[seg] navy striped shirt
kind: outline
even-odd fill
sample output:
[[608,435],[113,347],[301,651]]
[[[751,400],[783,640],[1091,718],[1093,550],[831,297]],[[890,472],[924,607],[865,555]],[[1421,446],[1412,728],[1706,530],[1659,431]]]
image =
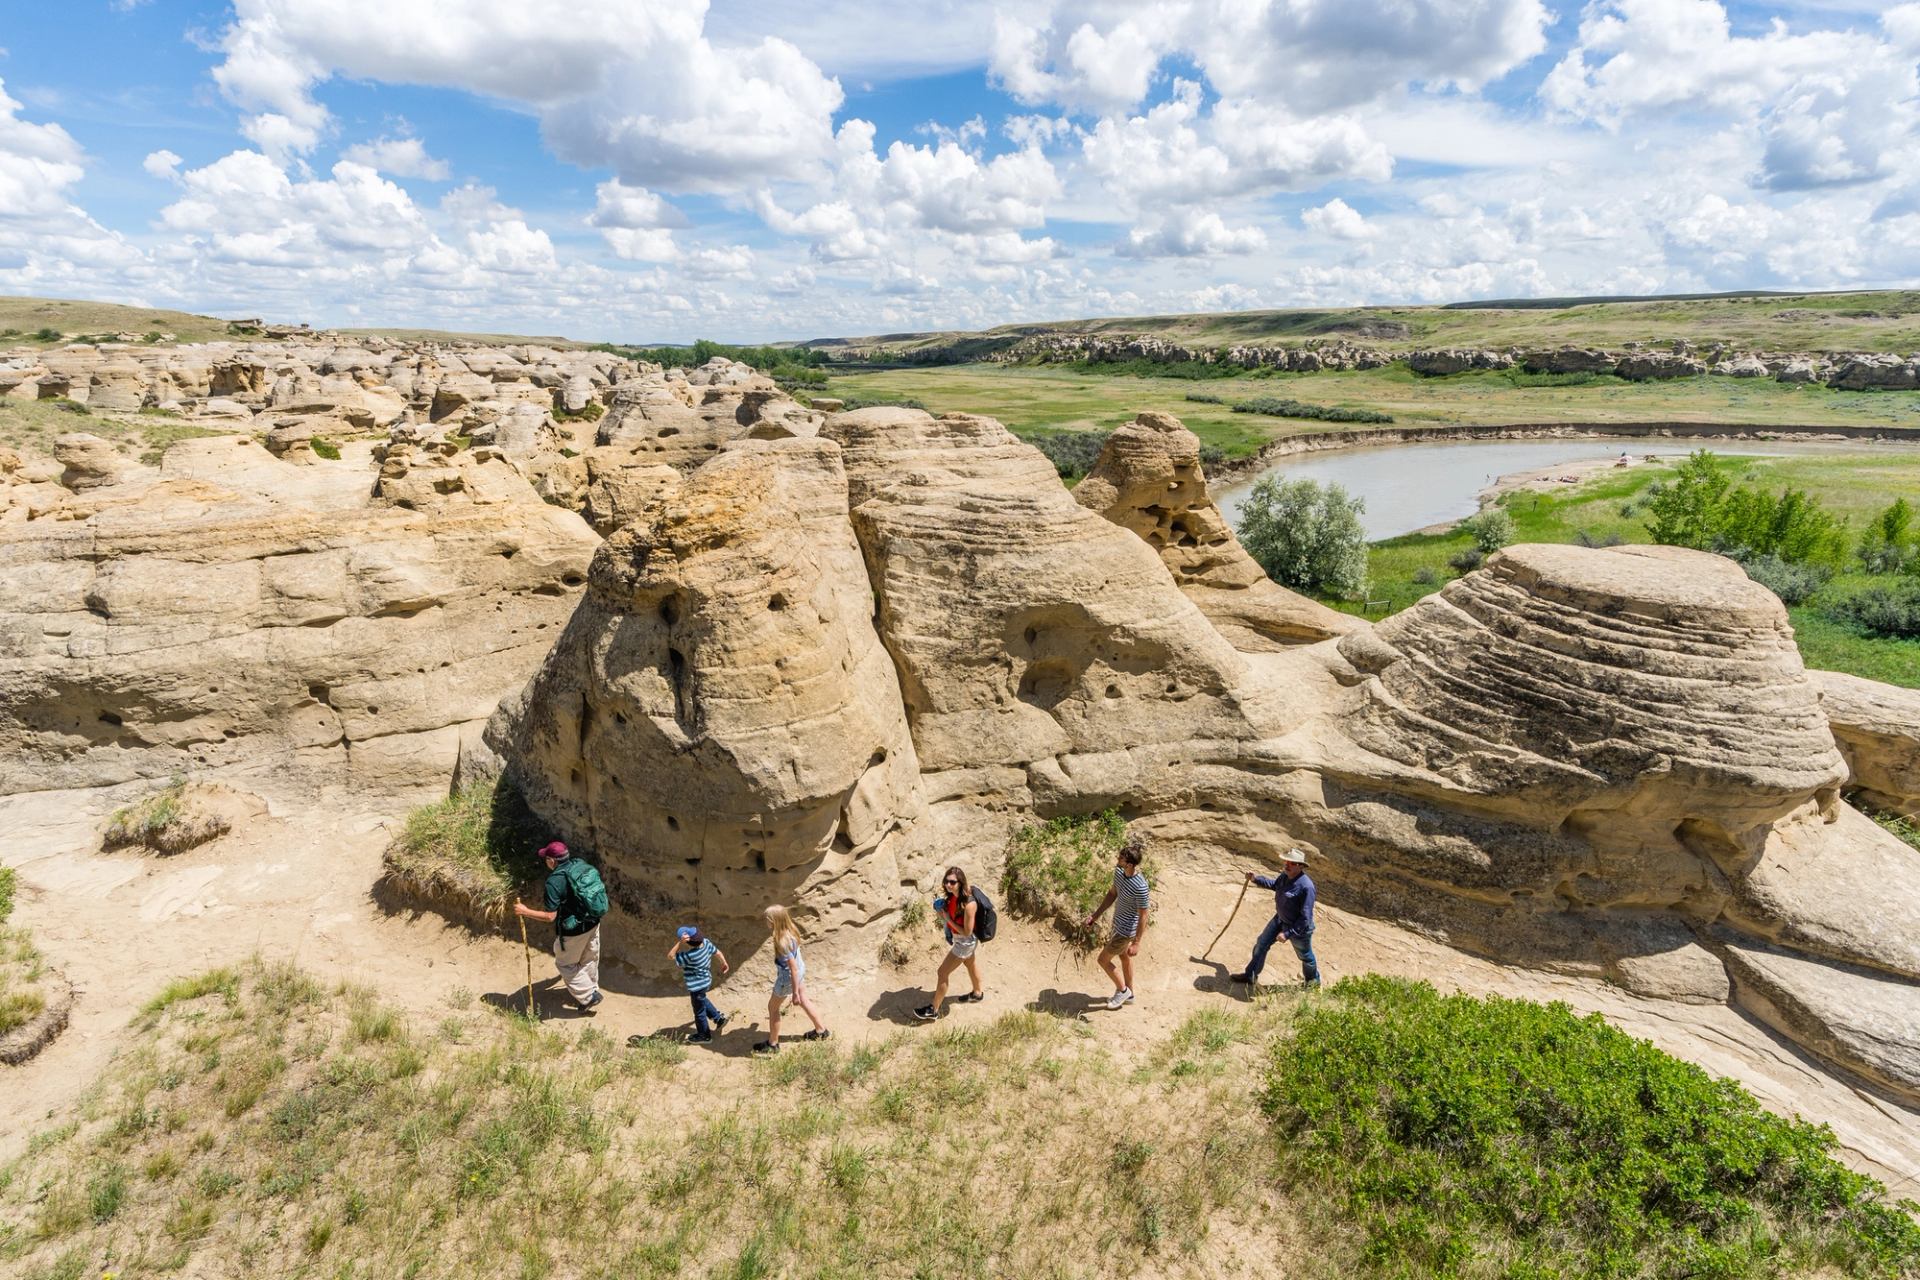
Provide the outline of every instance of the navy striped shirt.
[[712,984],[712,961],[717,949],[710,939],[703,939],[699,946],[680,951],[675,957],[676,962],[682,969],[686,987],[689,992],[697,992],[707,990]]
[[1113,937],[1132,938],[1137,934],[1140,915],[1150,907],[1148,884],[1144,876],[1136,869],[1130,876],[1116,866],[1113,878],[1115,897],[1113,921]]

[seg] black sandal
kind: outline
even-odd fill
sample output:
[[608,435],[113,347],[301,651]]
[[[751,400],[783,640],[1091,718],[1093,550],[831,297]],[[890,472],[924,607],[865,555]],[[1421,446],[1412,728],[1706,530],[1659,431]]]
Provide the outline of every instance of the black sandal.
[[804,1041],[824,1041],[830,1038],[832,1033],[830,1029],[824,1030],[809,1030],[798,1037]]

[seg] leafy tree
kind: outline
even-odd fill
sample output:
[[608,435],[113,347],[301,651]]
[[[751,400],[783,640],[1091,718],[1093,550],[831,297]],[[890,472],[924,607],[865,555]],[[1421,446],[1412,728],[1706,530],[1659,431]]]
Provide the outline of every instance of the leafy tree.
[[1339,596],[1363,595],[1368,583],[1367,542],[1358,517],[1365,507],[1362,499],[1352,497],[1337,483],[1323,487],[1309,479],[1284,480],[1270,475],[1256,484],[1240,515],[1239,534],[1241,543],[1272,579],[1293,589]]
[[1677,470],[1673,481],[1648,499],[1649,532],[1656,543],[1707,550],[1713,546],[1721,507],[1731,483],[1718,458],[1705,449],[1693,453]]
[[1914,558],[1914,509],[1904,497],[1898,499],[1875,517],[1864,532],[1859,547],[1859,555],[1863,565],[1869,573],[1886,573],[1901,570]]

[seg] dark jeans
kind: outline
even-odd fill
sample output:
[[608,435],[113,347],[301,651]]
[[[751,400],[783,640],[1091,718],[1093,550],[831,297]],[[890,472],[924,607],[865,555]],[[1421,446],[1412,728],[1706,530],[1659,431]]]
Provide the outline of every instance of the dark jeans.
[[724,1017],[709,998],[707,989],[689,993],[698,1034],[705,1035],[709,1033],[709,1017],[717,1022],[724,1021]]
[[[1259,936],[1246,970],[1250,980],[1256,980],[1263,968],[1270,950],[1278,939],[1282,926],[1276,914],[1270,920]],[[1293,937],[1290,941],[1302,965],[1303,981],[1316,984],[1320,980],[1316,959],[1311,946],[1311,929],[1306,934]]]

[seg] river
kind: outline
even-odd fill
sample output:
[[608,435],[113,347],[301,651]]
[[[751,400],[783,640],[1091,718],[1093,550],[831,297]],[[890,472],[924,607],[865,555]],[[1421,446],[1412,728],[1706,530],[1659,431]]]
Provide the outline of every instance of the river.
[[1237,529],[1240,510],[1257,480],[1268,474],[1338,484],[1365,502],[1360,523],[1371,542],[1466,518],[1478,510],[1480,494],[1502,476],[1618,457],[1623,450],[1636,461],[1646,455],[1680,458],[1702,447],[1722,455],[1771,456],[1794,453],[1886,452],[1887,446],[1816,442],[1615,439],[1597,438],[1513,441],[1460,441],[1378,446],[1308,453],[1282,458],[1264,472],[1215,488],[1216,502]]

